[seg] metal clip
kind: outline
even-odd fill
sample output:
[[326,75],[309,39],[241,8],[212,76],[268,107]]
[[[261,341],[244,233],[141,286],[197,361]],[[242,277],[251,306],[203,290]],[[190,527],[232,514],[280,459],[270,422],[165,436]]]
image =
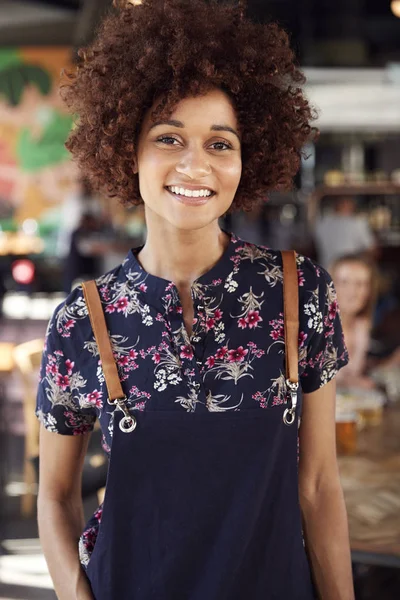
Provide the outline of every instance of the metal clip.
[[299,386],[297,382],[292,382],[286,379],[286,385],[289,391],[290,399],[290,408],[285,409],[283,416],[283,420],[286,425],[291,425],[294,423],[296,415],[297,399],[297,392]]
[[128,409],[125,403],[127,400],[126,396],[122,398],[118,398],[114,400],[110,400],[108,397],[108,404],[113,405],[124,413],[124,417],[120,420],[119,427],[123,433],[130,433],[135,429],[137,425],[137,421],[135,417],[130,414]]

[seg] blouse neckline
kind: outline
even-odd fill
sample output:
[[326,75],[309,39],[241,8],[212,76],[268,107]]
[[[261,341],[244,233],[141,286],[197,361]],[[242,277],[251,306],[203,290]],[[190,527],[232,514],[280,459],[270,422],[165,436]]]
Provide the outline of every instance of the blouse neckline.
[[[132,286],[138,287],[140,291],[151,294],[151,296],[157,295],[163,298],[172,289],[176,289],[175,283],[171,281],[149,273],[144,269],[136,257],[144,245],[141,245],[130,250],[123,264],[124,269],[128,279]],[[217,262],[205,273],[193,281],[192,287],[197,286],[218,286],[224,283],[226,278],[232,270],[234,266],[234,261],[237,245],[240,240],[235,234],[223,230],[230,238],[229,242],[223,253]]]

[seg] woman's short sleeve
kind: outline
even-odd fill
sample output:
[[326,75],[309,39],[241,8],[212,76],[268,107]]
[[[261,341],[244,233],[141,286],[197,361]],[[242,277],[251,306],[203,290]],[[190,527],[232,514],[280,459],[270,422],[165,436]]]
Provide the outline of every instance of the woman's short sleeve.
[[77,435],[92,431],[97,415],[95,407],[87,405],[85,392],[86,381],[79,369],[79,352],[76,331],[77,322],[72,319],[65,320],[65,307],[64,303],[55,310],[47,329],[40,372],[35,414],[45,428],[53,432],[65,435]]
[[333,379],[340,368],[348,364],[348,353],[345,345],[336,294],[333,282],[327,271],[307,258],[300,268],[299,282],[305,289],[300,295],[301,300],[300,305],[300,379],[303,392],[308,393],[315,391]]

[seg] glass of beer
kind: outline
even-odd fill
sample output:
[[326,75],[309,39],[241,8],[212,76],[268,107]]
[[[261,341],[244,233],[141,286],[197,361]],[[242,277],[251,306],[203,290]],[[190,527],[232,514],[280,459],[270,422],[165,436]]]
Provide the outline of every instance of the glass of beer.
[[358,418],[357,411],[348,409],[346,410],[339,410],[336,414],[336,442],[338,454],[351,454],[355,452],[357,447],[357,440]]
[[364,422],[366,426],[376,426],[381,424],[382,420],[384,400],[384,396],[379,391],[373,390],[369,390],[360,395],[357,402],[357,411]]

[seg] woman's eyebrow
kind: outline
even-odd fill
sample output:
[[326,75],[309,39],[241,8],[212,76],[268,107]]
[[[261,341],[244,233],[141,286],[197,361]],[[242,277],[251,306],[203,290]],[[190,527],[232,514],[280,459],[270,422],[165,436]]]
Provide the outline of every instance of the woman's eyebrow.
[[[168,119],[164,120],[160,120],[153,123],[149,126],[149,131],[154,128],[160,125],[167,125],[179,128],[184,128],[184,123],[180,121],[176,120],[171,120]],[[225,131],[233,133],[238,139],[240,142],[240,138],[238,132],[233,128],[228,125],[212,125],[210,128],[211,131]]]

